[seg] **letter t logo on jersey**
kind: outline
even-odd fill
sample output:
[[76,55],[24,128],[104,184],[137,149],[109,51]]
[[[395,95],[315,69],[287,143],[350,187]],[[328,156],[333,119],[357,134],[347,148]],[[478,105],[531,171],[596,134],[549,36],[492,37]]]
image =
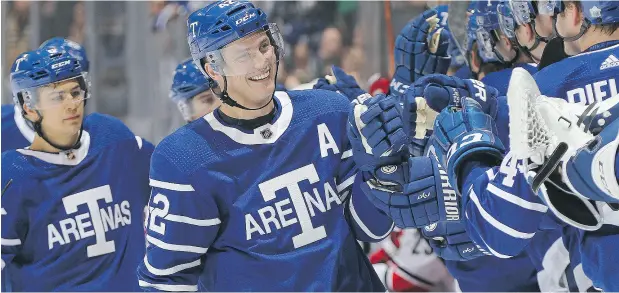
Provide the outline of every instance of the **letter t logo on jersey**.
[[259,188],[265,201],[268,202],[276,198],[276,191],[287,188],[301,227],[302,233],[292,238],[294,247],[297,248],[310,244],[326,237],[326,231],[323,226],[313,227],[308,209],[305,203],[298,183],[306,179],[312,184],[319,181],[318,174],[313,164],[310,164],[259,184]]
[[115,250],[115,245],[114,241],[107,241],[99,206],[98,201],[102,199],[108,203],[112,203],[112,194],[109,185],[105,185],[100,187],[88,190],[68,196],[63,198],[63,203],[67,214],[73,214],[77,212],[77,207],[83,204],[87,205],[92,222],[94,231],[96,238],[96,243],[87,247],[87,257],[93,257],[114,252]]

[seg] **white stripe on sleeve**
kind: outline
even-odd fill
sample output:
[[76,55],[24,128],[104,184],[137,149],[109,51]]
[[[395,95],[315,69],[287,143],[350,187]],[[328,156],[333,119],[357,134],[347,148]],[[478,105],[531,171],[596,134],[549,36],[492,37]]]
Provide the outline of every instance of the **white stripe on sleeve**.
[[14,246],[21,245],[21,240],[19,239],[8,239],[0,238],[0,241],[1,245],[6,246]]
[[469,197],[474,203],[477,208],[484,219],[493,226],[504,233],[516,238],[529,239],[533,237],[536,233],[524,233],[516,230],[504,224],[497,220],[484,209],[479,202],[479,200],[474,192],[471,188]]
[[548,209],[546,205],[530,202],[525,200],[519,197],[505,191],[499,188],[492,184],[488,184],[487,191],[509,202],[529,210],[537,211],[542,213],[546,213]]
[[155,275],[160,276],[164,276],[171,275],[186,269],[198,266],[201,264],[201,260],[199,259],[189,263],[180,264],[167,269],[158,269],[152,266],[148,261],[148,257],[146,255],[144,258],[144,263],[149,272]]
[[354,174],[340,184],[336,186],[337,191],[338,193],[347,188],[353,184],[355,180],[356,174]]
[[179,184],[160,181],[154,179],[150,179],[150,183],[149,181],[150,186],[176,191],[187,192],[194,191],[194,189],[192,185],[186,184]]
[[166,243],[160,240],[149,235],[147,235],[147,241],[152,244],[158,247],[166,250],[183,252],[187,252],[203,254],[207,252],[208,248],[199,247],[195,246],[183,245],[172,244]]
[[359,217],[354,208],[353,201],[354,196],[353,198],[352,196],[349,202],[349,208],[352,216],[355,221],[364,233],[368,235],[370,237],[377,240],[383,239],[389,235],[392,231],[394,227],[394,223],[392,221],[392,226],[388,229],[384,235],[380,236],[375,235],[363,222]]
[[175,222],[188,224],[198,226],[204,226],[202,227],[210,226],[214,226],[220,224],[221,222],[219,218],[207,219],[196,219],[184,216],[177,215],[173,214],[168,214],[163,218],[167,220]]
[[142,287],[150,287],[164,291],[175,292],[194,292],[198,290],[197,285],[179,285],[157,284],[153,284],[146,282],[142,280],[139,280],[139,286]]

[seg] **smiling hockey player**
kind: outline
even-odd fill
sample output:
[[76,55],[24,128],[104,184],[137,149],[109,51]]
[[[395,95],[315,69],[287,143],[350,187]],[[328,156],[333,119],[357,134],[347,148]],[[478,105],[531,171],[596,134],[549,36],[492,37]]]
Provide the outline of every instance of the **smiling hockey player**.
[[145,250],[142,216],[149,197],[148,178],[149,161],[153,146],[135,135],[119,121],[105,115],[84,113],[85,104],[89,97],[89,82],[78,59],[63,50],[50,47],[24,53],[12,65],[10,78],[15,102],[24,118],[31,122],[36,134],[29,148],[7,151],[2,154],[2,270],[10,276],[3,279],[3,288],[15,291],[132,291],[139,290],[134,272]]
[[187,37],[193,59],[202,71],[217,82],[222,105],[211,113],[181,128],[160,143],[153,154],[150,178],[153,189],[147,231],[148,250],[138,270],[139,284],[146,290],[195,291],[199,288],[209,291],[385,291],[357,240],[377,242],[390,234],[394,223],[371,204],[359,188],[357,169],[351,156],[351,146],[346,134],[350,103],[343,95],[321,90],[275,92],[277,69],[284,52],[283,42],[276,24],[268,23],[266,13],[249,2],[229,0],[214,2],[190,15],[187,22]]

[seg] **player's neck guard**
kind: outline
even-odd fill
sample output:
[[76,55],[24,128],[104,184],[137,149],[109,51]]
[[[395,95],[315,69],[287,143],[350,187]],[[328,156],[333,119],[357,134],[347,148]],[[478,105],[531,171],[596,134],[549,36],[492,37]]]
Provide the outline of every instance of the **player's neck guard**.
[[[275,104],[273,108],[268,114],[252,119],[239,119],[231,117],[227,115],[219,108],[216,109],[217,113],[222,120],[224,122],[230,125],[234,125],[246,130],[252,130],[254,129],[272,122],[276,115],[277,111],[277,107]],[[276,100],[272,98],[271,100],[275,102]]]
[[39,159],[48,163],[59,165],[66,165],[73,166],[77,165],[87,156],[90,146],[90,136],[87,131],[83,131],[83,133],[80,138],[78,142],[78,147],[74,149],[68,151],[64,151],[57,153],[51,153],[42,151],[38,151],[27,149],[18,149],[17,151],[24,155],[35,157]]

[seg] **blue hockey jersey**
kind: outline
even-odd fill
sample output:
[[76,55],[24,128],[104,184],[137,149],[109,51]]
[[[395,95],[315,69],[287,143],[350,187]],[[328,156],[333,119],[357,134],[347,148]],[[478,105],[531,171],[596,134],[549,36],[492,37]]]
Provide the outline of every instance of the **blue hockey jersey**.
[[[501,258],[493,256],[484,256],[464,262],[446,261],[446,265],[452,275],[457,281],[460,290],[464,292],[479,292],[483,291],[502,292],[540,292],[537,277],[537,270],[532,261],[527,251],[523,251],[512,257],[508,258]],[[506,94],[509,81],[513,68],[510,68],[487,74],[482,80],[484,84],[492,86],[498,89],[501,96]],[[509,133],[506,126],[504,130],[499,128],[499,136],[501,140],[506,141]],[[516,67],[523,67],[528,71],[533,73],[537,70],[535,66],[528,64],[520,64]],[[499,107],[500,111],[506,110]]]
[[1,124],[1,151],[4,152],[8,150],[13,150],[26,147],[30,145],[34,138],[35,134],[34,130],[30,127],[18,108],[13,105],[2,105],[1,110],[2,119]]
[[149,161],[154,147],[149,143],[136,136],[117,119],[99,114],[90,114],[85,118],[80,147],[69,153],[49,153],[22,149],[7,151],[2,154],[2,187],[9,185],[2,197],[2,271],[8,273],[11,284],[4,284],[8,280],[3,277],[3,287],[16,291],[139,291],[135,270],[144,255],[145,249],[143,215],[150,193],[148,182]]
[[[584,52],[548,66],[534,76],[542,94],[551,97],[562,98],[572,103],[590,104],[595,101],[602,101],[619,93],[617,85],[619,74],[619,41],[610,41],[595,45]],[[612,233],[619,233],[619,229],[612,226],[605,225],[599,231],[591,232],[573,232],[565,233],[563,237],[565,242],[570,244],[571,249],[581,252],[582,260],[582,268],[589,278],[593,280],[595,286],[608,291],[616,291],[619,287],[619,279],[607,273],[615,271],[608,266],[604,266],[606,271],[601,270],[601,264],[608,264],[608,262],[600,260],[608,257],[601,248],[607,245],[612,246],[616,244],[615,238],[619,237]]]
[[360,189],[350,145],[346,132],[349,102],[343,95],[322,90],[275,92],[276,113],[272,122],[249,131],[229,125],[223,121],[217,111],[183,127],[163,140],[153,154],[150,176],[153,197],[150,201],[147,234],[147,254],[138,270],[140,285],[146,290],[193,291],[200,289],[213,291],[385,291],[383,286],[357,241],[378,241],[388,236],[393,227],[393,222],[372,205]]
[[498,90],[499,96],[505,96],[507,93],[507,91],[511,77],[512,72],[514,68],[522,68],[526,70],[531,74],[535,74],[537,71],[537,64],[522,63],[518,63],[520,64],[515,64],[513,68],[509,68],[494,72],[489,73],[480,80],[485,84],[494,87]]
[[599,44],[594,46],[587,51],[577,55],[569,57],[546,67],[537,73],[534,77],[539,87],[542,94],[549,97],[563,98],[569,102],[574,103],[590,104],[594,101],[601,101],[612,96],[617,95],[619,82],[619,43],[617,41]]

